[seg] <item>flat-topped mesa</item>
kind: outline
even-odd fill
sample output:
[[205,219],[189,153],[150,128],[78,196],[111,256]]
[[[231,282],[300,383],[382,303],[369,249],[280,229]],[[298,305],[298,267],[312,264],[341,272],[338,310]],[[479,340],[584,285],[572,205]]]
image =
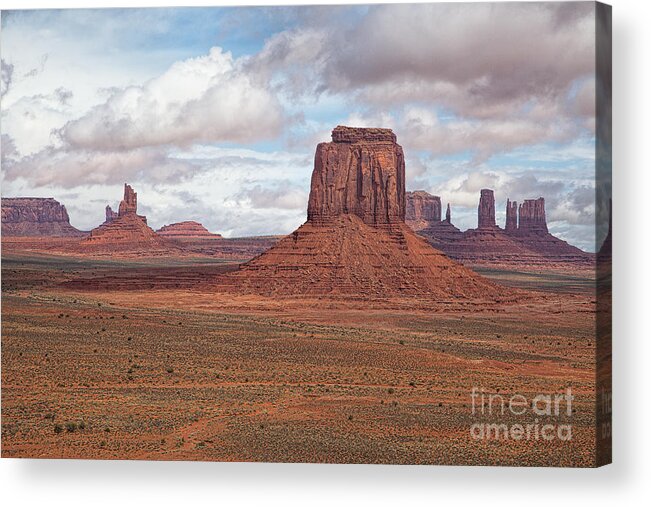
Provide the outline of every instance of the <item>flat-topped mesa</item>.
[[383,227],[393,224],[405,223],[405,163],[402,147],[396,143],[395,133],[388,129],[338,127],[332,131],[333,142],[321,143],[317,146],[308,205],[308,222],[317,224],[330,222],[340,216],[349,214],[356,215],[366,224]]
[[517,215],[518,213],[517,202],[507,199],[506,208],[506,213],[505,232],[512,234],[517,231],[518,223]]
[[406,192],[406,206],[405,221],[412,229],[417,231],[437,222],[441,222],[441,200],[439,196],[432,195],[427,192],[419,190],[420,191]]
[[543,197],[536,199],[526,199],[519,207],[519,223],[518,230],[519,234],[524,234],[532,232],[548,232],[546,221],[545,206],[545,202]]
[[56,200],[52,198],[2,198],[2,234],[8,236],[79,236],[85,234],[71,226],[66,208]]
[[121,216],[128,214],[137,214],[137,194],[130,185],[125,183],[124,188],[124,196],[123,200],[119,203],[118,215]]
[[165,225],[156,231],[159,235],[175,239],[195,239],[199,238],[212,239],[220,239],[223,237],[219,234],[211,233],[201,224],[195,221],[186,221],[167,225]]
[[337,126],[332,132],[332,141],[336,143],[378,142],[383,142],[396,143],[397,139],[396,136],[391,129],[381,128],[360,128],[341,126]]
[[496,227],[495,216],[495,202],[493,190],[489,189],[482,189],[478,209],[478,229],[493,229]]

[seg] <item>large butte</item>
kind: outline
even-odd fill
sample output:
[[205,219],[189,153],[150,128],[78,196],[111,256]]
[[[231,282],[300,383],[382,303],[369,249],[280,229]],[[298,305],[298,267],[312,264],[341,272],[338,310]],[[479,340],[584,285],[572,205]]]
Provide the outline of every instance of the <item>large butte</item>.
[[264,295],[311,296],[346,296],[366,298],[424,295],[439,299],[481,299],[505,296],[510,291],[491,282],[448,258],[414,233],[405,223],[405,165],[403,151],[391,129],[353,128],[339,126],[332,131],[332,142],[320,143],[316,150],[306,222],[263,254],[240,266],[240,270],[220,280],[222,284],[238,292]]

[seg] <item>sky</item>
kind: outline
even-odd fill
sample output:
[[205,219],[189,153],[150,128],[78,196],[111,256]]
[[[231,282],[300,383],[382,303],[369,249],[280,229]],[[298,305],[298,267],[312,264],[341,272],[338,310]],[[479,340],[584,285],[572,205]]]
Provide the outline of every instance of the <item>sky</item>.
[[67,207],[72,225],[87,231],[103,221],[105,205],[117,206],[126,181],[138,192],[139,209],[153,227],[193,219],[228,237],[288,233],[304,222],[316,144],[328,140],[335,125],[392,127],[405,151],[408,190],[425,190],[452,204],[452,222],[463,230],[476,227],[479,192],[483,187],[495,189],[498,225],[503,225],[506,200],[545,197],[550,232],[584,250],[595,251],[595,15],[593,2],[577,3],[411,4],[385,5],[3,11],[1,25],[1,78],[2,196],[54,197]]

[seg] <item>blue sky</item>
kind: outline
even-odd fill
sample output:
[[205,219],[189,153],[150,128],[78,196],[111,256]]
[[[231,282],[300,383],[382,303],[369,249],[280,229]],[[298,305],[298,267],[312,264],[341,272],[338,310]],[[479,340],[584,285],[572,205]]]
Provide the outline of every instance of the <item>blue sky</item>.
[[337,125],[393,127],[406,153],[408,190],[427,189],[452,205],[453,222],[463,229],[476,226],[476,208],[481,187],[494,188],[500,221],[506,199],[546,197],[550,231],[581,248],[594,251],[594,11],[591,3],[577,4],[455,4],[255,8],[111,9],[2,12],[2,195],[52,196],[67,205],[73,225],[88,230],[102,221],[105,204],[116,205],[125,180],[137,189],[142,209],[154,227],[181,220],[198,220],[214,231],[231,236],[288,233],[304,221],[315,146]]

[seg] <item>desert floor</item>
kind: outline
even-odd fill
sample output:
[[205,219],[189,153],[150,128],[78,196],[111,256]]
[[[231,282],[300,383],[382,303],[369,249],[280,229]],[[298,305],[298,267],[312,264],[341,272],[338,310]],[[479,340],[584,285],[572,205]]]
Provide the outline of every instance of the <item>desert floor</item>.
[[[386,301],[264,298],[223,294],[211,283],[219,274],[237,267],[234,261],[186,258],[112,261],[10,253],[2,257],[2,457],[311,462],[592,466],[595,459],[595,309],[594,280],[584,273],[535,274],[518,271],[482,269],[482,273],[510,286],[537,291],[533,296],[508,304],[403,299]],[[575,397],[572,416],[563,415],[561,422],[572,424],[572,441],[472,439],[469,428],[478,421],[533,424],[534,415],[484,418],[471,410],[471,388],[504,395],[521,394],[530,400],[538,394],[562,393],[570,386]],[[557,418],[538,417],[540,424],[560,422]]]

